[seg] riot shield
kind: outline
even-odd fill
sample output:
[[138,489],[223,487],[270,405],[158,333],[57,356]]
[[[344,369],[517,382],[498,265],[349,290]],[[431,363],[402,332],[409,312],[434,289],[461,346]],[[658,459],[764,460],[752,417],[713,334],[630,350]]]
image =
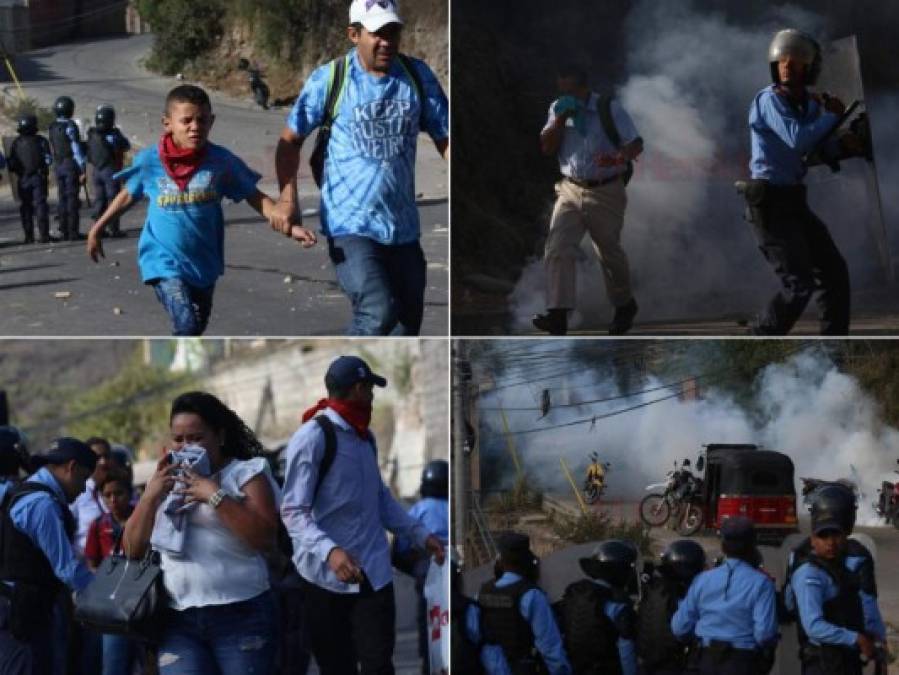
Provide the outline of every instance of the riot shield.
[[[855,157],[839,161],[838,171],[823,165],[810,167],[806,180],[811,206],[827,225],[853,271],[853,287],[879,286],[894,279],[886,227],[883,217],[879,186],[873,154],[866,157]],[[851,127],[867,131],[869,145],[873,147],[870,124],[866,124],[867,110],[856,37],[852,35],[835,41],[823,47],[823,68],[815,90],[839,97],[848,107],[855,101],[858,105],[836,134]]]

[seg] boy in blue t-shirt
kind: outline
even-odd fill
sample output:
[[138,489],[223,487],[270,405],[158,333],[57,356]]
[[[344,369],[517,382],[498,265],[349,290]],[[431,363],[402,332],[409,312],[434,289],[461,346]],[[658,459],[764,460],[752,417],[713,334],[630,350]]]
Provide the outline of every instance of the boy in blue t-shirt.
[[215,282],[224,272],[224,221],[221,203],[224,196],[236,202],[244,200],[271,223],[272,228],[310,247],[317,241],[314,234],[279,214],[273,200],[255,187],[261,177],[228,150],[206,141],[214,120],[210,101],[205,91],[193,85],[182,85],[169,92],[163,117],[164,133],[158,145],[146,149],[137,154],[132,165],[114,176],[124,181],[123,188],[89,231],[87,253],[97,263],[104,254],[101,242],[105,225],[118,217],[138,199],[146,194],[150,203],[138,246],[138,260],[143,282],[152,286],[171,319],[173,335],[201,335],[206,328],[211,311]]
[[[447,157],[449,140],[447,99],[428,64],[416,59],[401,60],[399,53],[402,23],[393,0],[353,0],[348,35],[356,47],[342,58],[347,69],[336,109],[325,159],[321,198],[321,221],[339,284],[352,303],[353,317],[348,333],[352,335],[418,335],[422,319],[427,265],[420,244],[419,216],[415,198],[415,162],[418,131],[427,131],[442,156]],[[276,169],[282,193],[278,208],[284,218],[297,211],[297,176],[300,148],[304,139],[324,122],[332,67],[326,63],[309,76],[288,118],[276,150]],[[421,89],[411,74],[414,69]]]

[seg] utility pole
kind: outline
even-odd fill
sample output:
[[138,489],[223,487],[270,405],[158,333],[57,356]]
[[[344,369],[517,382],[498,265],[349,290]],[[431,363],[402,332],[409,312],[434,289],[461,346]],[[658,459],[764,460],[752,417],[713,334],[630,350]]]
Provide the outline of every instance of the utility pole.
[[467,357],[466,343],[457,339],[453,341],[452,378],[452,430],[453,502],[454,526],[452,539],[460,555],[465,559],[465,548],[468,532],[468,516],[470,508],[470,450],[467,446],[466,422],[471,369]]

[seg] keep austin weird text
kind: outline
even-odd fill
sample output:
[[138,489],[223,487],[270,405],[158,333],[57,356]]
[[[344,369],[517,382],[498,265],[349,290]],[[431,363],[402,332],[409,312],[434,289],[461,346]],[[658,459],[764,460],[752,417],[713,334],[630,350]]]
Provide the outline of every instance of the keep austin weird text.
[[374,101],[357,106],[353,110],[353,119],[351,123],[351,130],[355,148],[365,157],[381,161],[386,161],[400,155],[407,139],[414,136],[412,109],[412,102],[407,100],[388,100]]

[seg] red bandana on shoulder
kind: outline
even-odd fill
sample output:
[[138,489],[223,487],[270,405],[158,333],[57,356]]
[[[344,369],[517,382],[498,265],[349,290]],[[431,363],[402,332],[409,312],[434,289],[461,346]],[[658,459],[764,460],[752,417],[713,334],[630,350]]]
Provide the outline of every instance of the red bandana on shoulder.
[[196,149],[187,149],[176,147],[171,134],[162,134],[158,148],[161,162],[167,174],[178,186],[180,191],[184,191],[203,160],[206,150],[206,146]]

